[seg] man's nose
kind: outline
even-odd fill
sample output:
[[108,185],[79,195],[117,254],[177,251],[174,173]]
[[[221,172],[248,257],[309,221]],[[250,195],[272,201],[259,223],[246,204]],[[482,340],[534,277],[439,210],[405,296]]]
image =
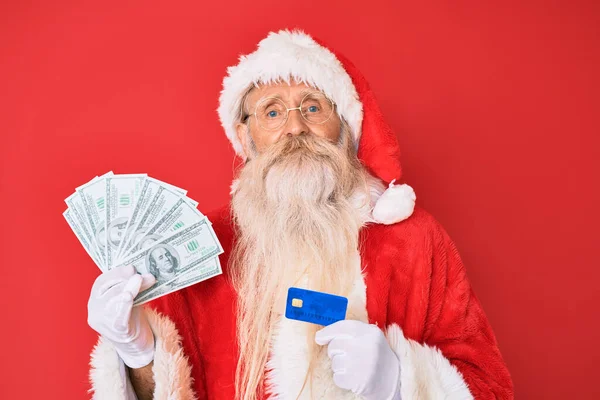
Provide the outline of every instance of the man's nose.
[[283,132],[287,135],[291,135],[308,134],[309,130],[306,120],[302,117],[300,109],[293,109],[288,112],[288,119],[284,127],[285,131]]

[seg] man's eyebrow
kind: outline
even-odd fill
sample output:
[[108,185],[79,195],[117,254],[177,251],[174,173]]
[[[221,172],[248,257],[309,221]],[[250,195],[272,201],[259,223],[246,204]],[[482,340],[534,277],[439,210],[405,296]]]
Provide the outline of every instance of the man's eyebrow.
[[[318,91],[318,89],[310,88],[306,89],[304,89],[299,92],[300,97],[304,97],[306,94]],[[273,95],[263,96],[263,98],[268,97],[272,97],[276,98],[281,99],[281,95],[280,94],[277,94]]]

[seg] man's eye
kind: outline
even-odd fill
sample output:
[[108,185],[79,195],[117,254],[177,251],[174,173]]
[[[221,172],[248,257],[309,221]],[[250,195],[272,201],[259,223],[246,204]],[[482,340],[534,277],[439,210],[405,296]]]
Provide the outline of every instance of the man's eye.
[[318,107],[316,106],[310,106],[308,109],[308,111],[312,113],[317,112],[318,112]]
[[274,118],[278,116],[278,112],[274,110],[268,112],[267,116],[271,118]]

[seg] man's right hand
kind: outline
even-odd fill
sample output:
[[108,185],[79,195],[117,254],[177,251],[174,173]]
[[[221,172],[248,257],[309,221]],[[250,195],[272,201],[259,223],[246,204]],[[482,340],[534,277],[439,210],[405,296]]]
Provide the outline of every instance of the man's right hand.
[[97,332],[112,343],[125,365],[131,368],[140,368],[149,364],[154,359],[154,337],[152,331],[141,307],[133,307],[133,300],[139,292],[151,287],[155,282],[155,278],[150,274],[143,275],[137,274],[132,265],[119,267],[102,274],[97,278],[93,285],[88,303],[88,324]]

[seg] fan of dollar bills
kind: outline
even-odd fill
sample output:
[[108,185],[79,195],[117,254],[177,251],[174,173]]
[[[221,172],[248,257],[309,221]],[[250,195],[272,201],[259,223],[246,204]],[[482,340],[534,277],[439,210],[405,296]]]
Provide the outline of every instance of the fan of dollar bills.
[[115,174],[109,172],[78,187],[75,192],[65,200],[69,208],[62,214],[78,239],[92,259],[103,272],[132,264],[138,273],[150,273],[156,277],[156,283],[148,289],[138,294],[134,301],[135,306],[223,273],[218,257],[223,251],[210,222],[197,208],[198,203],[186,196],[187,191],[150,177],[145,174]]

